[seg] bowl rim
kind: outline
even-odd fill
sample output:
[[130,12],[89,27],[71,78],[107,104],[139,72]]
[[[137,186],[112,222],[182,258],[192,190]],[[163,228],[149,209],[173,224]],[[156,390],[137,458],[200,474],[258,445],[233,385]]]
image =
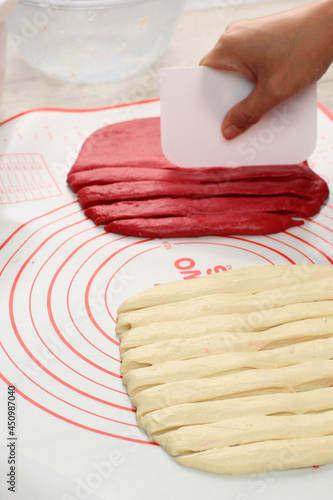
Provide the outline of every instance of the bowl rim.
[[26,5],[48,9],[77,10],[86,10],[107,9],[127,7],[155,2],[159,0],[18,0],[18,3],[22,5]]

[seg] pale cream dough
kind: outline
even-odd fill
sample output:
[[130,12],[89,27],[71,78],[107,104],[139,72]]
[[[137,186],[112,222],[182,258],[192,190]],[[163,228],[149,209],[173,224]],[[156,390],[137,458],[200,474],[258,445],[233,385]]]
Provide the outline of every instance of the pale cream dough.
[[333,317],[309,319],[292,323],[292,327],[286,323],[270,329],[258,332],[225,332],[202,336],[197,338],[181,339],[173,339],[139,347],[127,351],[120,356],[122,360],[121,373],[124,375],[131,370],[172,360],[183,360],[213,355],[226,352],[257,351],[282,347],[286,345],[333,336]]
[[[302,286],[298,284],[252,294],[218,294],[206,295],[178,302],[149,307],[139,310],[127,312],[119,314],[116,330],[117,333],[121,333],[135,327],[147,325],[153,323],[174,320],[184,320],[196,317],[209,316],[217,314],[230,313],[244,313],[280,307],[288,304],[322,300],[333,300],[333,275],[314,281],[310,285]],[[204,286],[201,292],[205,293]]]
[[222,400],[200,402],[194,403],[186,403],[163,408],[149,413],[138,419],[139,426],[146,431],[149,436],[153,435],[183,426],[203,424],[211,423],[220,421],[224,419],[234,419],[239,417],[252,416],[260,416],[315,413],[327,410],[333,410],[333,387],[325,388],[296,393],[278,393],[266,395],[252,396]]
[[242,474],[326,464],[333,461],[333,355],[333,267],[309,265],[289,266],[259,266],[234,270],[198,279],[161,285],[128,299],[119,309],[117,332],[121,337],[122,372],[134,405],[139,425],[171,454],[180,456],[175,460],[184,465],[215,473]]
[[206,377],[210,377],[239,372],[243,370],[252,369],[277,368],[304,363],[308,361],[333,359],[333,338],[311,341],[268,351],[250,352],[229,352],[205,357],[179,361],[171,361],[153,365],[153,366],[130,371],[123,377],[123,383],[127,386],[128,394],[132,397],[141,391],[154,386],[182,380],[192,380]]
[[200,379],[173,382],[157,386],[144,390],[132,398],[132,405],[137,408],[138,416],[164,407],[182,403],[188,403],[254,395],[269,394],[276,392],[297,392],[326,387],[333,385],[333,361],[321,360],[303,364],[275,369],[266,369],[246,370],[232,374]]
[[258,473],[269,471],[276,471],[306,467],[310,467],[314,465],[322,465],[333,462],[333,436],[326,436],[324,437],[314,437],[299,439],[289,439],[263,442],[231,447],[218,448],[201,452],[186,455],[176,458],[177,462],[182,465],[213,473],[239,475]]
[[302,283],[304,281],[308,282],[319,279],[333,273],[333,268],[330,266],[325,266],[309,264],[302,264],[293,266],[287,265],[283,266],[279,265],[273,266],[269,265],[245,267],[211,275],[189,280],[177,281],[164,284],[149,289],[139,293],[129,298],[120,305],[117,313],[173,302],[181,301],[200,296],[204,294],[225,293],[255,293],[292,284]]
[[242,314],[223,314],[205,317],[193,318],[187,320],[177,321],[169,321],[161,323],[155,323],[145,326],[134,328],[123,333],[120,337],[120,353],[132,348],[155,343],[164,340],[183,338],[192,338],[224,331],[228,332],[253,331],[261,330],[281,324],[289,323],[303,319],[327,316],[333,316],[333,301],[317,301],[283,306],[275,309],[268,309]]
[[273,440],[326,436],[333,435],[333,411],[328,411],[315,415],[271,416],[253,416],[241,417],[208,424],[186,426],[154,437],[155,442],[159,443],[171,456],[176,456],[213,449],[259,442]]

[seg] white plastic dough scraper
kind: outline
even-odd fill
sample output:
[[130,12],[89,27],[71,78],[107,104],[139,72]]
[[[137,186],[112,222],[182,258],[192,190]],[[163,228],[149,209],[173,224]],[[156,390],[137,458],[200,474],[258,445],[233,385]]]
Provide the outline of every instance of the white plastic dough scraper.
[[315,148],[317,135],[317,105],[316,84],[312,85],[267,113],[260,121],[235,139],[228,141],[221,136],[221,125],[224,117],[230,108],[248,95],[254,87],[254,82],[247,77],[237,72],[222,71],[200,66],[198,67],[172,68],[161,68],[160,73],[161,124],[162,149],[168,160],[177,166],[186,167],[200,167],[297,164],[308,158]]

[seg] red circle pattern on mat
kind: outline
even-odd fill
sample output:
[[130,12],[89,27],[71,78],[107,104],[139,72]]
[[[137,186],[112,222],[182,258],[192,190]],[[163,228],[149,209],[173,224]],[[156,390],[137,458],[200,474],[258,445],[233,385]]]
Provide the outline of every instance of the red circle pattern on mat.
[[[9,308],[5,319],[0,354],[1,378],[7,385],[16,385],[18,394],[42,410],[69,423],[94,432],[139,443],[154,445],[136,425],[135,414],[121,380],[120,369],[119,342],[114,331],[117,308],[123,300],[137,292],[163,282],[203,275],[214,269],[227,269],[244,265],[312,263],[333,264],[332,255],[332,229],[325,223],[333,218],[333,209],[326,205],[319,219],[307,221],[305,226],[272,236],[250,237],[231,236],[168,241],[127,237],[106,233],[84,217],[83,213],[74,202],[47,213],[23,225],[10,236],[1,248],[5,257],[0,277],[0,289],[9,296]],[[192,264],[183,269],[174,264],[183,258]]]

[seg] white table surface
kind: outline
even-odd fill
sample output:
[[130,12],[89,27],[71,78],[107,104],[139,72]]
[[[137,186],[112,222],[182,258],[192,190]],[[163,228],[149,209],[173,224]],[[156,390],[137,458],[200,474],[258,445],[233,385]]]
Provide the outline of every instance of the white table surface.
[[[165,66],[180,66],[197,65],[200,60],[212,47],[231,21],[266,15],[307,3],[310,0],[280,0],[250,3],[254,0],[244,0],[235,8],[235,2],[225,1],[214,1],[213,5],[229,5],[222,8],[211,8],[212,0],[199,0],[201,4],[205,1],[210,9],[206,10],[185,11],[180,20],[168,47],[158,62],[148,69],[129,79],[119,82],[100,84],[81,84],[65,83],[46,77],[28,66],[16,52],[12,44],[8,43],[7,65],[4,90],[3,101],[0,110],[0,122],[27,109],[42,107],[88,108],[95,108],[159,97],[158,72],[159,68]],[[318,84],[318,99],[333,113],[333,64]],[[194,4],[190,2],[187,6],[198,6],[198,0]]]

